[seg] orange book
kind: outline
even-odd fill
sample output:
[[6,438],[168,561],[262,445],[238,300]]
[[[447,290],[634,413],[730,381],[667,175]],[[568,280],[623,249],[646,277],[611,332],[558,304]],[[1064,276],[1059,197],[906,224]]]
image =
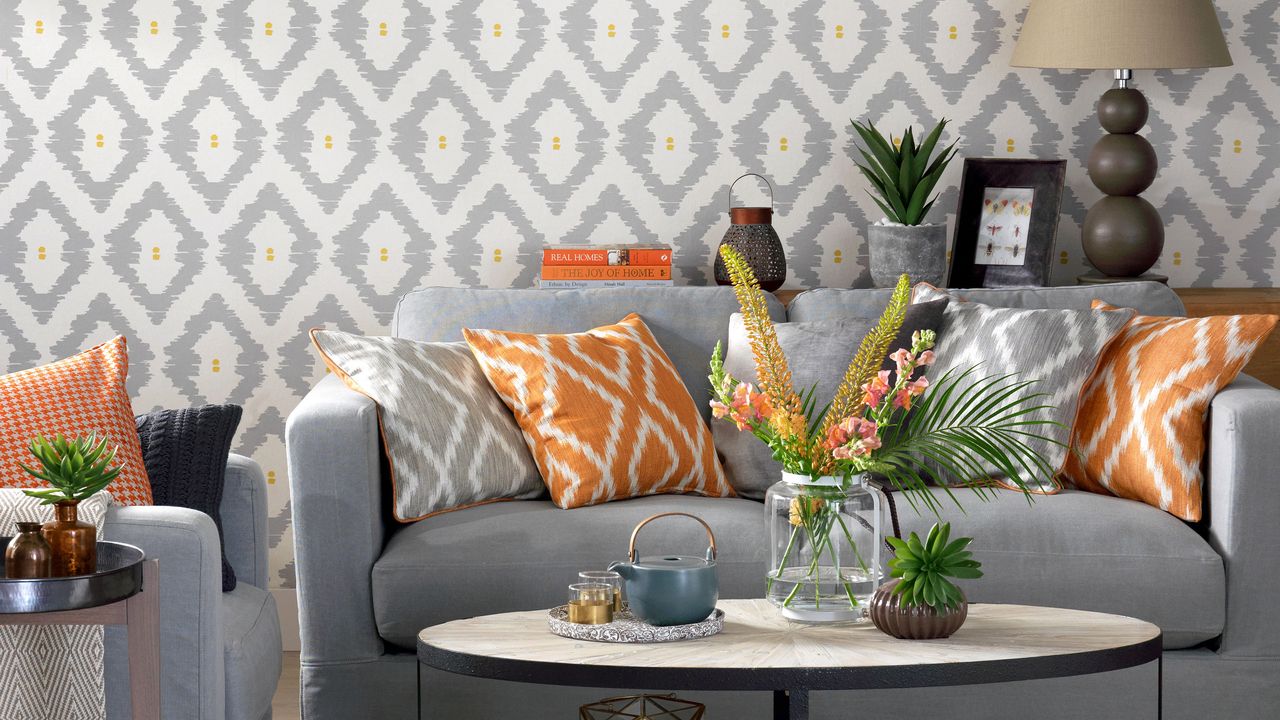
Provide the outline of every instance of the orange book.
[[619,246],[613,247],[591,246],[556,246],[545,248],[543,254],[543,266],[670,266],[672,262],[672,250],[667,246]]
[[541,271],[541,279],[546,280],[670,280],[672,275],[670,266],[604,265],[572,266],[544,266]]

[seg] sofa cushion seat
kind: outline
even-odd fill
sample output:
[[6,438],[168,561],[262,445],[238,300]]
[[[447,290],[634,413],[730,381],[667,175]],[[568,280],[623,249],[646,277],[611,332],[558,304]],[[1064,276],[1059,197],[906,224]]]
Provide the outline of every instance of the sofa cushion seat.
[[[639,521],[654,514],[676,510],[695,514],[707,521],[717,536],[721,598],[761,597],[768,550],[761,503],[749,500],[682,496],[653,496],[570,510],[557,509],[550,501],[512,501],[479,506],[428,518],[397,531],[372,569],[372,591],[376,624],[383,640],[410,650],[421,628],[455,619],[492,613],[543,608],[563,603],[566,587],[580,570],[603,569],[610,561],[625,559],[630,532]],[[1218,637],[1224,625],[1225,583],[1222,559],[1189,526],[1161,511],[1141,503],[1071,490],[1052,496],[1037,496],[1032,506],[1017,492],[1000,490],[986,503],[968,491],[957,490],[964,513],[939,496],[954,533],[975,536],[974,553],[984,564],[985,578],[963,584],[972,601],[1032,604],[1109,612],[1141,618],[1160,625],[1167,649],[1184,648]],[[645,527],[637,544],[641,556],[664,553],[700,554],[705,547],[705,534],[694,522],[671,517]],[[899,495],[898,502],[903,532],[926,532],[933,516],[917,516]]]
[[[1220,636],[1225,623],[1225,574],[1222,559],[1193,528],[1161,510],[1138,502],[1069,489],[1052,496],[1035,496],[1032,505],[1016,491],[994,490],[994,498],[985,502],[968,490],[954,490],[966,512],[960,512],[938,489],[934,489],[955,537],[972,535],[974,556],[983,563],[984,578],[962,583],[970,601],[1042,605],[1112,613],[1144,619],[1163,628],[1165,649],[1186,648]],[[925,533],[933,521],[932,516],[917,516],[898,495],[902,533]]]
[[281,671],[282,655],[282,639],[277,610],[272,593],[241,581],[234,590],[223,593],[221,609],[224,639],[226,711],[226,720],[258,720],[270,715],[271,703]]
[[[638,522],[659,512],[682,511],[702,517],[716,532],[721,597],[761,596],[766,555],[762,504],[751,500],[677,495],[659,495],[566,510],[544,500],[500,502],[449,512],[403,527],[391,538],[372,570],[372,591],[376,624],[383,639],[403,648],[414,648],[417,633],[423,628],[446,621],[485,614],[552,607],[564,603],[567,588],[582,570],[604,570],[611,561],[625,560],[630,534]],[[645,527],[637,543],[641,556],[663,553],[702,555],[707,546],[705,531],[691,519],[663,518]]]

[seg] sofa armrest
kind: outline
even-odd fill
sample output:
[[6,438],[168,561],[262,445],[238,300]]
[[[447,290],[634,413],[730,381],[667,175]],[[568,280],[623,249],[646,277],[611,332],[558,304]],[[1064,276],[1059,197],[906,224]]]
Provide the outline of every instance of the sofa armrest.
[[256,462],[244,456],[230,454],[226,470],[223,495],[219,510],[222,522],[223,538],[226,556],[239,581],[267,590],[268,575],[267,508],[267,484],[264,474]]
[[376,629],[372,598],[371,575],[373,565],[382,552],[385,537],[381,449],[376,406],[371,400],[347,388],[338,378],[331,376],[319,382],[290,415],[286,425],[286,435],[303,663],[319,663],[373,659],[383,654],[383,646]]
[[[110,507],[103,529],[103,539],[131,544],[141,548],[149,559],[158,559],[161,628],[160,647],[163,718],[224,718],[225,686],[222,619],[221,550],[217,528],[208,514],[185,508],[162,506]],[[127,645],[121,628],[107,628],[106,663],[109,716],[128,717]]]
[[1220,653],[1240,657],[1280,657],[1280,626],[1272,621],[1276,596],[1280,596],[1280,521],[1280,445],[1277,430],[1280,413],[1280,391],[1245,375],[1217,395],[1211,403],[1208,454],[1207,520],[1209,541],[1224,560],[1227,585],[1227,612]]

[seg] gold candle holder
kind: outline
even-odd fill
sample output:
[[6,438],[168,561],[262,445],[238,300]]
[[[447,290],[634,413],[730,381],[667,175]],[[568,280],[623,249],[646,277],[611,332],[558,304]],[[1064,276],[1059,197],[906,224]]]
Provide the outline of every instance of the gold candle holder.
[[583,571],[578,574],[581,583],[595,583],[608,585],[612,588],[613,602],[613,612],[617,613],[622,611],[622,578],[618,573],[611,571]]
[[609,623],[613,621],[614,595],[612,586],[602,583],[578,583],[569,586],[568,618],[571,623],[596,625]]

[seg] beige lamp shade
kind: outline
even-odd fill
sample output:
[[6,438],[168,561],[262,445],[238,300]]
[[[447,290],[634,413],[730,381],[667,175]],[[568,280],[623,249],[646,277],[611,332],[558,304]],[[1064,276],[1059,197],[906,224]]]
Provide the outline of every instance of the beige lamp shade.
[[1013,54],[1012,65],[1018,67],[1073,69],[1168,69],[1230,66],[1232,60],[1211,0],[1032,0]]

